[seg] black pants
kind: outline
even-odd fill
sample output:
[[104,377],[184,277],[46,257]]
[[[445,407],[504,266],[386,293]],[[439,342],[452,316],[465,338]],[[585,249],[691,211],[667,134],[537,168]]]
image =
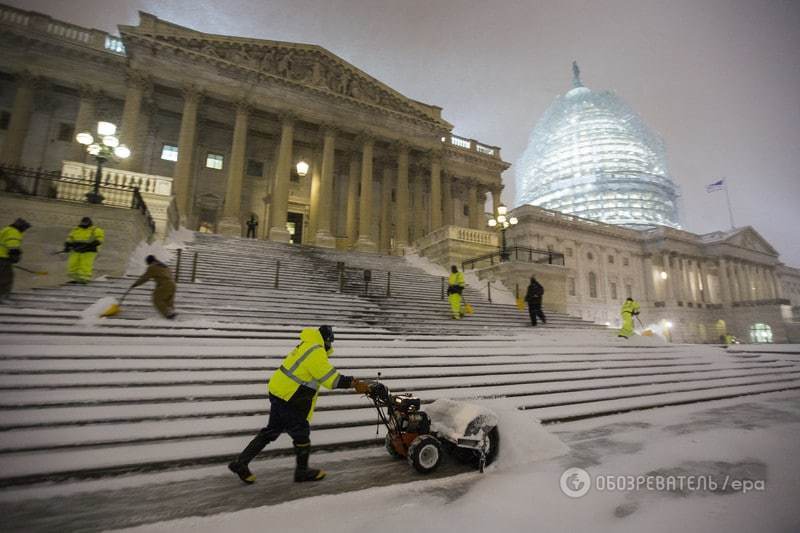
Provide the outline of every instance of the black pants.
[[541,303],[529,303],[529,313],[532,326],[537,326],[537,317],[543,322],[541,323],[546,323],[546,318],[543,312],[541,307]]
[[254,227],[248,227],[247,229],[247,233],[246,237],[249,238],[255,238],[256,236],[256,228]]
[[278,438],[283,432],[287,432],[293,440],[294,445],[306,445],[310,443],[310,427],[305,415],[300,413],[287,402],[270,394],[270,413],[267,426],[262,429],[241,453],[238,458],[238,463],[246,465],[268,444]]
[[8,298],[12,290],[14,277],[13,265],[8,259],[0,259],[0,299]]

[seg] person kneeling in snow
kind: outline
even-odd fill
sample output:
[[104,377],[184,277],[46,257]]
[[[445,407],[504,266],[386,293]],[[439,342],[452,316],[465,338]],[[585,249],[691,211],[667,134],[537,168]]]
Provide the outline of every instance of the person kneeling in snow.
[[622,326],[617,337],[628,338],[634,334],[634,329],[633,316],[639,315],[640,307],[638,303],[629,296],[624,303],[621,310]]
[[174,319],[176,315],[174,308],[174,301],[176,289],[176,285],[169,267],[157,260],[154,255],[150,255],[145,259],[148,266],[144,274],[137,279],[131,287],[131,290],[136,287],[142,285],[150,280],[154,280],[156,284],[152,297],[154,305],[161,315],[168,319]]
[[295,482],[319,481],[326,476],[323,470],[308,468],[310,452],[310,424],[320,386],[330,389],[342,389],[353,388],[361,395],[369,390],[369,383],[341,374],[328,362],[328,356],[333,353],[332,345],[334,338],[332,326],[324,325],[318,328],[304,328],[300,334],[300,342],[287,356],[268,382],[270,412],[267,424],[228,467],[233,472],[244,482],[250,484],[256,479],[247,466],[268,443],[277,439],[285,431],[292,437],[296,457]]

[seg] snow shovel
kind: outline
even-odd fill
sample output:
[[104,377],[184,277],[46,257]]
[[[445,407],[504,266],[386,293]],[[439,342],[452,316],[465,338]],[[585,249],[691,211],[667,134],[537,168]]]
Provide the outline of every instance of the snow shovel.
[[464,301],[464,312],[466,316],[472,316],[474,312],[474,308],[468,303]]
[[13,265],[13,267],[28,273],[33,274],[39,276],[43,276],[48,275],[48,271],[36,271],[17,265]]
[[516,300],[516,306],[520,311],[524,311],[525,307],[525,303],[523,299],[524,298],[518,297]]
[[[642,336],[647,336],[649,337],[654,335],[653,331],[649,329],[645,329],[642,333]],[[644,328],[643,322],[639,319],[638,315],[634,315],[641,326]]]
[[133,287],[131,287],[123,294],[119,301],[119,302],[111,304],[100,316],[103,317],[107,317],[114,316],[118,314],[121,308],[122,303],[127,295],[131,291]]

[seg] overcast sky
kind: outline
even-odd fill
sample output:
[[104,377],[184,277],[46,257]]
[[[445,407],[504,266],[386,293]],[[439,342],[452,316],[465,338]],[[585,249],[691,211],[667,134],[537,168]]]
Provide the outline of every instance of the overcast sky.
[[[570,88],[572,59],[580,63],[584,85],[594,89],[613,89],[665,139],[671,173],[682,191],[681,222],[686,230],[700,233],[729,228],[724,192],[706,194],[704,185],[727,176],[736,226],[751,225],[777,248],[786,264],[800,265],[800,0],[523,0],[277,0],[176,1],[136,0],[0,0],[80,25],[116,32],[116,24],[137,24],[139,9],[204,32],[319,44],[411,98],[444,107],[444,117],[455,125],[455,133],[501,147],[503,159],[514,164],[522,152],[532,127],[554,98]],[[504,201],[514,202],[514,166],[504,176]]]

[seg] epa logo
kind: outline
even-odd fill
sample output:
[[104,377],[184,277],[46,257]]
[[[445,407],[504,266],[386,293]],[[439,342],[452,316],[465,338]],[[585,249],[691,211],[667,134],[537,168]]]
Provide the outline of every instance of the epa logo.
[[585,495],[591,487],[591,478],[588,472],[583,469],[574,467],[566,470],[561,476],[560,481],[560,487],[562,492],[569,497],[574,498],[579,498]]

